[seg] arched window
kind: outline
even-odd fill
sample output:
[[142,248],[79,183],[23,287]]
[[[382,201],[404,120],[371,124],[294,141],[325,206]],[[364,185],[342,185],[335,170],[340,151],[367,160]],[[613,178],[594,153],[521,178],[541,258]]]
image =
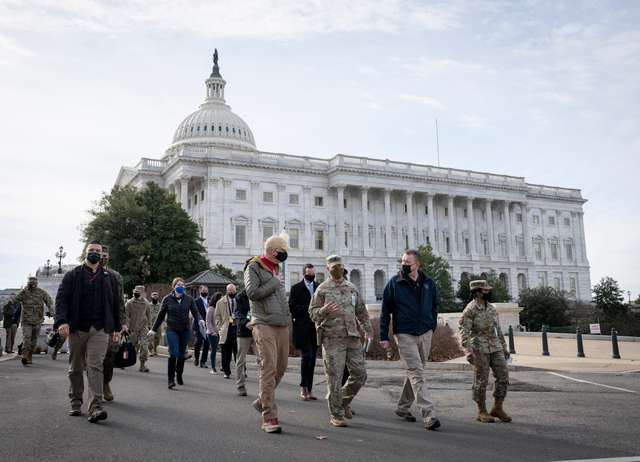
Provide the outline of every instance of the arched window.
[[382,300],[385,284],[385,275],[384,271],[380,270],[376,270],[374,274],[374,287],[376,300]]
[[504,286],[508,288],[509,287],[508,282],[508,278],[507,274],[503,272],[504,273],[500,273],[499,277],[500,281],[504,284]]
[[350,282],[354,284],[358,290],[361,296],[363,296],[364,295],[362,290],[361,281],[361,274],[359,270],[355,269],[353,269],[350,273],[349,277],[350,281]]
[[523,273],[519,273],[517,277],[518,288],[520,292],[521,291],[527,288],[527,284],[526,277]]

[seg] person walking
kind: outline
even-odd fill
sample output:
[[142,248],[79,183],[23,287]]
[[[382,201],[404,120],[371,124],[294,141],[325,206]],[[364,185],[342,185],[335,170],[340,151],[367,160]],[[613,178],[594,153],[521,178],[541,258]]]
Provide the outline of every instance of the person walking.
[[[330,278],[320,284],[314,294],[309,307],[309,313],[318,330],[318,341],[322,346],[323,357],[327,382],[327,399],[329,408],[331,425],[338,427],[347,427],[346,419],[351,419],[353,415],[350,408],[350,404],[366,381],[366,374],[364,352],[357,326],[358,321],[366,334],[369,343],[373,335],[368,312],[361,296],[355,286],[344,279],[344,266],[341,256],[331,255],[326,260]],[[340,384],[346,363],[349,373],[349,377],[344,387]]]
[[149,337],[154,337],[166,316],[166,329],[165,334],[169,349],[168,372],[168,389],[174,389],[177,381],[178,385],[184,385],[183,376],[185,357],[185,351],[189,340],[191,329],[189,317],[189,312],[200,326],[204,326],[205,321],[201,318],[194,300],[190,295],[186,294],[185,280],[178,276],[172,282],[172,292],[163,298],[161,308],[151,330],[147,333]]
[[312,393],[317,352],[318,347],[316,329],[315,325],[309,315],[309,305],[318,285],[315,279],[315,267],[309,263],[303,267],[303,280],[291,286],[289,298],[289,308],[292,318],[294,346],[301,351],[301,366],[300,399],[306,401],[318,399]]
[[237,356],[237,320],[233,318],[233,313],[236,306],[236,300],[235,300],[237,289],[234,284],[228,284],[226,288],[226,296],[222,297],[217,303],[215,310],[215,317],[216,327],[219,334],[219,340],[221,348],[221,366],[225,379],[230,379],[231,373],[230,365],[232,356]]
[[100,266],[102,247],[98,241],[92,241],[86,246],[84,263],[65,274],[56,294],[56,309],[54,327],[62,337],[68,337],[70,350],[69,371],[70,390],[69,395],[71,403],[70,416],[80,416],[83,398],[84,382],[83,375],[86,369],[89,388],[89,422],[95,423],[107,418],[107,413],[102,407],[103,384],[103,364],[110,337],[117,343],[121,329],[119,304],[120,290],[114,274]]
[[[459,322],[461,339],[461,343],[467,354],[467,360],[474,368],[473,392],[472,396],[477,405],[478,411],[476,420],[485,423],[495,422],[494,417],[503,422],[511,422],[512,418],[503,410],[503,403],[506,396],[509,381],[507,361],[510,355],[500,325],[496,308],[489,302],[491,295],[491,288],[486,280],[476,280],[470,282],[470,287],[472,299],[465,308]],[[495,401],[491,412],[487,414],[486,403],[486,391],[490,369],[495,376],[494,397]]]
[[28,278],[27,287],[21,290],[15,297],[15,302],[20,303],[22,307],[22,318],[23,348],[21,361],[24,366],[31,365],[33,352],[37,346],[38,339],[41,326],[44,321],[44,306],[48,307],[46,313],[47,317],[52,317],[51,311],[53,307],[53,301],[47,292],[38,287],[38,279],[32,276]]
[[13,321],[18,308],[17,303],[15,300],[15,294],[11,294],[9,299],[3,308],[3,325],[6,335],[5,352],[9,354],[14,352],[15,337],[17,331],[18,323]]
[[[158,354],[157,349],[161,342],[162,336],[164,330],[163,323],[161,325],[156,333],[151,339],[149,343],[149,356],[155,356]],[[151,293],[150,318],[152,323],[156,319],[161,307],[158,292],[155,291]]]
[[[194,350],[194,365],[203,368],[207,368],[206,362],[209,349],[209,343],[205,329],[201,331],[202,330],[194,318],[192,329],[195,335]],[[196,305],[200,314],[200,319],[206,319],[207,310],[209,309],[208,302],[208,287],[202,284],[199,288],[199,296],[195,300]]]
[[146,364],[149,349],[148,344],[149,339],[147,335],[152,323],[151,316],[151,306],[144,296],[145,287],[142,285],[136,285],[133,291],[133,298],[129,299],[125,305],[126,321],[131,342],[138,354],[139,366],[139,372],[150,372]]
[[236,372],[236,384],[239,396],[247,396],[246,383],[247,374],[246,369],[246,358],[253,342],[251,319],[250,308],[250,304],[245,290],[241,290],[237,295],[235,299],[235,308],[233,312],[233,317],[237,324],[237,349]]
[[284,286],[284,276],[278,265],[287,259],[288,244],[285,234],[268,238],[265,243],[263,255],[251,258],[245,267],[244,276],[244,285],[249,299],[252,316],[253,333],[260,357],[258,399],[253,403],[256,410],[262,414],[262,430],[268,433],[281,433],[282,429],[279,422],[277,406],[275,402],[275,392],[287,368],[289,349],[289,320],[290,316]]
[[210,299],[209,307],[206,314],[206,330],[208,341],[210,346],[211,364],[211,369],[210,373],[214,376],[217,372],[216,365],[216,360],[219,341],[219,332],[216,323],[215,316],[217,303],[223,296],[223,292],[216,292]]
[[433,332],[437,325],[437,307],[438,301],[437,288],[433,280],[420,270],[420,256],[416,250],[407,250],[402,256],[402,264],[401,271],[390,279],[384,288],[380,321],[380,344],[385,349],[389,349],[389,328],[391,322],[401,358],[405,363],[407,371],[403,389],[395,413],[401,418],[410,422],[416,422],[416,417],[411,414],[410,409],[414,401],[421,414],[425,429],[434,430],[440,427],[440,421],[436,416],[434,404],[430,397],[425,376],[425,370],[429,357]]

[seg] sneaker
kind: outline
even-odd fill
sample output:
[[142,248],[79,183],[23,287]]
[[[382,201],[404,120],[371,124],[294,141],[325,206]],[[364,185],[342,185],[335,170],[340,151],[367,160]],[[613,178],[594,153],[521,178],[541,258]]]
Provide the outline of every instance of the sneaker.
[[411,412],[406,411],[396,410],[395,413],[398,416],[408,422],[416,422],[417,418],[410,413]]
[[99,421],[108,419],[107,418],[107,413],[104,409],[98,408],[91,412],[87,420],[91,423],[96,423]]
[[210,374],[215,375],[218,373],[214,370],[212,370],[211,369]]
[[258,400],[260,399],[257,399],[253,401],[252,404],[254,408],[258,413],[262,413],[263,411],[263,409],[260,401]]
[[429,417],[425,422],[425,429],[428,430],[435,430],[441,426],[440,422],[437,418],[433,417]]
[[281,433],[282,429],[277,418],[273,418],[275,419],[271,419],[268,421],[263,423],[261,427],[264,432],[269,433]]
[[336,427],[347,427],[347,423],[344,419],[339,417],[331,416],[330,420],[330,424]]
[[170,380],[168,383],[168,388],[171,389],[175,388],[176,384],[173,380]]
[[81,416],[81,408],[79,407],[72,407],[71,410],[68,411],[68,415],[71,416]]
[[244,397],[248,396],[246,389],[243,387],[238,389],[238,395]]
[[228,374],[224,374],[224,378],[226,379],[230,379],[230,375]]

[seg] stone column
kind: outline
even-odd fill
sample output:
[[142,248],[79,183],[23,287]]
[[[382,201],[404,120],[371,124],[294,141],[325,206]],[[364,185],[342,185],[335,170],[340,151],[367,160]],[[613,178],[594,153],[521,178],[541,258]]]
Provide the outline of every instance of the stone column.
[[541,231],[542,237],[542,243],[543,259],[544,265],[548,263],[549,258],[548,239],[546,233],[546,210],[540,208]]
[[[565,261],[564,254],[564,243],[561,234],[560,221],[561,215],[557,209],[553,212],[555,216],[556,229],[558,241],[558,260],[560,265],[564,265]],[[562,282],[564,285],[564,280]]]
[[436,210],[434,204],[435,194],[428,194],[427,198],[428,214],[428,232],[430,240],[430,243],[434,251],[438,251],[436,231],[435,222]]
[[260,255],[262,250],[262,240],[260,235],[259,222],[260,199],[259,195],[260,189],[260,182],[256,181],[251,181],[251,187],[249,199],[250,200],[251,216],[250,246],[253,255]]
[[467,197],[467,217],[469,225],[469,232],[471,259],[477,259],[478,255],[476,241],[476,236],[475,217],[473,205],[474,197]]
[[344,185],[336,185],[337,196],[337,200],[336,221],[337,219],[336,227],[337,241],[335,246],[340,255],[344,255],[345,251],[345,240],[344,233],[345,235],[344,218],[344,193],[345,189]]
[[[369,244],[369,221],[368,198],[368,187],[365,186],[361,188],[362,214],[362,227],[363,245],[362,245],[364,256],[372,256],[371,247]],[[366,277],[363,273],[362,278]],[[363,282],[363,288],[365,285],[363,280]]]
[[505,226],[506,244],[507,256],[509,260],[513,260],[512,237],[511,230],[510,207],[510,202],[505,200],[504,203],[504,210],[503,208]]
[[455,223],[455,219],[454,196],[449,194],[448,199],[448,219],[449,233],[450,249],[450,253],[454,258],[458,258],[457,245],[457,236]]
[[385,187],[384,192],[384,198],[385,220],[385,239],[386,250],[387,256],[392,257],[394,254],[392,246],[391,216],[391,189]]
[[408,218],[407,232],[408,236],[408,248],[415,248],[415,243],[414,226],[415,228],[414,219],[413,201],[414,191],[407,190],[406,193],[407,219]]
[[304,221],[304,225],[303,236],[301,236],[301,241],[303,241],[302,249],[306,252],[309,252],[313,250],[313,245],[312,241],[313,239],[312,232],[311,215],[311,211],[312,203],[311,205],[312,196],[311,198],[312,192],[311,187],[307,186],[303,186],[303,193]]
[[180,201],[183,209],[187,211],[188,209],[188,185],[190,177],[186,176],[182,176],[181,178],[180,176]]
[[528,261],[532,259],[532,239],[530,233],[528,217],[529,216],[528,209],[528,204],[525,202],[521,203],[521,208],[523,228],[523,234],[525,257]]
[[229,202],[229,189],[232,183],[230,180],[222,179],[222,212],[223,218],[222,222],[223,226],[223,233],[224,247],[229,248],[233,247],[234,243],[233,228],[231,221],[231,217],[228,211],[227,205]]
[[586,252],[586,237],[584,231],[584,226],[583,217],[584,213],[582,211],[577,213],[578,219],[578,228],[580,240],[581,251],[582,261],[583,265],[589,265],[588,260]]
[[582,259],[582,251],[580,243],[580,235],[578,227],[578,221],[576,212],[571,212],[571,219],[572,223],[571,224],[572,228],[574,260],[576,266],[581,263]]
[[485,199],[485,212],[487,223],[487,230],[488,252],[491,260],[495,255],[495,242],[492,209],[492,199]]
[[217,219],[216,214],[215,199],[218,180],[217,178],[208,177],[207,180],[206,217],[206,234],[207,238],[206,245],[209,254],[213,254],[213,248],[218,244],[216,233],[217,226],[216,219]]

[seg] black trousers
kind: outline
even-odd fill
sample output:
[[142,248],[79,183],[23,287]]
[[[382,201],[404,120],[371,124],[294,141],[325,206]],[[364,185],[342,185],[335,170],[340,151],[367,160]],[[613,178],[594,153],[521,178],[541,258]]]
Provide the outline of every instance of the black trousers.
[[301,350],[301,381],[300,386],[305,387],[308,391],[312,390],[314,378],[314,374],[318,347],[313,342],[308,342]]
[[225,375],[231,375],[231,371],[230,366],[232,356],[235,358],[237,354],[237,326],[229,326],[229,328],[226,339],[225,343],[221,345],[221,360],[222,364],[221,366],[222,370]]
[[194,361],[196,365],[204,365],[207,361],[207,357],[209,349],[209,344],[208,340],[202,337],[199,331],[195,331],[194,352]]

